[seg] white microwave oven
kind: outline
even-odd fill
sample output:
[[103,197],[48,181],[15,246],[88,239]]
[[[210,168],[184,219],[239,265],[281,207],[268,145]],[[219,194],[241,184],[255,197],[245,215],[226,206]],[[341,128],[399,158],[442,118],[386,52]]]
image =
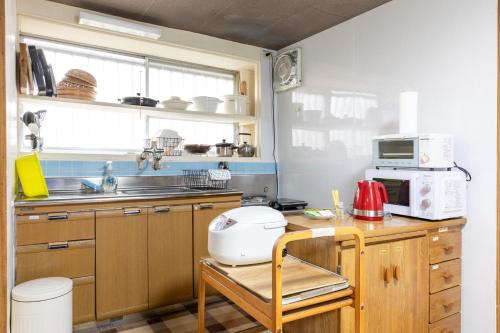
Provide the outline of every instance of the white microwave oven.
[[374,180],[383,183],[386,189],[388,196],[388,203],[384,205],[384,210],[394,214],[407,216],[431,220],[439,220],[465,216],[466,212],[466,179],[463,172],[456,170],[429,171],[425,170],[397,169],[368,169],[365,174],[367,180]]
[[407,135],[396,134],[392,135],[377,136],[373,138],[373,164],[375,167],[414,168],[433,168],[437,169],[452,168],[454,165],[454,151],[453,136],[444,134],[429,134]]

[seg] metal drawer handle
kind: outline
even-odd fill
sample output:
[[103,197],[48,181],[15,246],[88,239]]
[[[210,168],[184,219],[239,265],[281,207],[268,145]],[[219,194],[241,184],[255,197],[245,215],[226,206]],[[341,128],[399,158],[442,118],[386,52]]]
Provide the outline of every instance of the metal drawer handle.
[[167,213],[171,211],[169,210],[171,210],[169,206],[157,206],[159,207],[154,207],[155,214],[156,213]]
[[136,215],[141,213],[143,211],[140,209],[128,209],[124,208],[123,210],[123,214],[126,215]]
[[67,220],[69,218],[69,214],[67,213],[49,213],[48,216],[48,220]]
[[214,208],[214,204],[208,203],[206,204],[201,204],[199,205],[199,209],[210,209]]
[[49,243],[48,245],[48,249],[50,250],[61,249],[65,249],[69,248],[69,246],[68,242],[57,242],[53,243]]

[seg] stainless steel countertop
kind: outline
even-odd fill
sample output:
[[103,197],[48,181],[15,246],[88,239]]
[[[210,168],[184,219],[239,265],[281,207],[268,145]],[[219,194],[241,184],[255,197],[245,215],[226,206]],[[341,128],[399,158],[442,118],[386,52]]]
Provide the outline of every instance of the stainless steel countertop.
[[81,191],[56,191],[49,193],[49,197],[38,197],[28,198],[23,196],[22,193],[18,194],[14,204],[15,207],[38,206],[45,206],[65,204],[82,204],[99,202],[100,203],[131,201],[143,200],[147,199],[150,200],[169,199],[208,196],[237,195],[242,195],[241,191],[233,189],[209,190],[204,190],[183,188],[181,191],[169,191],[167,188],[162,194],[161,188],[147,189],[132,189],[121,189],[112,193],[88,193]]

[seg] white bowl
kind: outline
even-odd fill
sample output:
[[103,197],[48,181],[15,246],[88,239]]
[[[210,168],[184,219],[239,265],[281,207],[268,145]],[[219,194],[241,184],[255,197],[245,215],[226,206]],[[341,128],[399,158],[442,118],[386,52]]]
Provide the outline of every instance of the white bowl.
[[213,113],[217,112],[218,104],[224,102],[219,99],[214,97],[202,96],[192,97],[194,104],[196,112],[197,111]]
[[185,101],[176,96],[172,96],[169,100],[162,101],[161,103],[164,107],[169,109],[186,110],[189,105],[193,102]]

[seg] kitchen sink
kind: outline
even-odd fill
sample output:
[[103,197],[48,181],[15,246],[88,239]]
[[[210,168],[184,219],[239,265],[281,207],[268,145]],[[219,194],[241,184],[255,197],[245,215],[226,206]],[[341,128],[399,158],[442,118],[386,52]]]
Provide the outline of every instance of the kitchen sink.
[[190,193],[195,192],[200,192],[200,190],[192,189],[185,187],[170,187],[166,188],[150,188],[136,189],[120,190],[119,192],[123,194],[132,195],[165,194],[185,193],[190,192]]

